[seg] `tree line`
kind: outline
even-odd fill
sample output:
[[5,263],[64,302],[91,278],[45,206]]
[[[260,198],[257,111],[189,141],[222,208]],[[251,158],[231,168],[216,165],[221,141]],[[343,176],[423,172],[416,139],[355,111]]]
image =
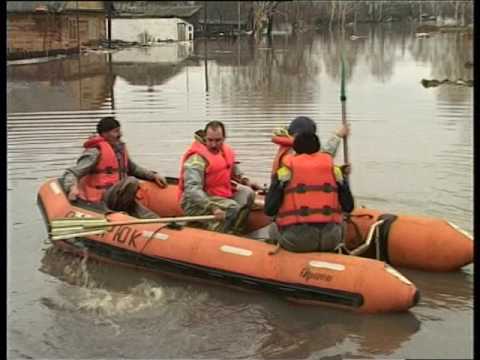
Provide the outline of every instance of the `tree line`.
[[[233,20],[237,16],[237,12],[248,16],[253,37],[257,37],[264,33],[271,34],[274,23],[281,23],[290,25],[294,33],[324,26],[328,27],[353,25],[364,22],[377,23],[399,21],[415,21],[421,23],[428,20],[433,20],[450,17],[456,25],[464,26],[473,22],[473,0],[461,1],[379,1],[312,1],[302,0],[300,1],[252,1],[248,2],[240,1],[208,1],[208,9],[217,13],[230,14]],[[205,5],[205,1],[188,1],[183,3],[199,5]]]

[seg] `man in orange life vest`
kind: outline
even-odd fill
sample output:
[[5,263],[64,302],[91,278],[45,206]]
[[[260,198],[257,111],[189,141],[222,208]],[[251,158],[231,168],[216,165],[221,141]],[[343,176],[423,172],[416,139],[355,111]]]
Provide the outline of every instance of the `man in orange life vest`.
[[334,167],[332,156],[325,152],[320,152],[320,141],[314,133],[304,132],[295,136],[293,147],[296,153],[283,155],[280,166],[274,175],[266,199],[264,211],[267,215],[275,217],[275,223],[271,225],[269,232],[271,241],[279,243],[282,248],[293,252],[334,251],[343,243],[344,229],[342,212],[351,212],[354,206],[354,202],[346,176],[349,172],[349,166],[340,167]]
[[155,172],[144,169],[130,159],[125,145],[121,140],[122,133],[120,127],[120,123],[112,117],[104,117],[97,123],[97,131],[98,135],[90,137],[83,145],[85,149],[81,156],[79,157],[75,166],[66,169],[61,181],[70,201],[75,201],[80,205],[92,206],[104,210],[126,211],[134,216],[145,218],[157,218],[156,214],[147,209],[134,199],[138,185],[137,178],[154,181],[159,187],[167,187],[166,180]]
[[[244,229],[250,209],[253,204],[256,190],[260,188],[257,184],[244,177],[235,160],[235,155],[231,147],[224,143],[226,135],[224,124],[218,121],[211,121],[205,126],[204,130],[200,130],[195,133],[195,140],[182,157],[179,180],[179,198],[182,208],[187,216],[214,214],[217,220],[202,225],[211,230],[215,231],[241,233]],[[236,181],[235,188],[232,184],[232,180]]]

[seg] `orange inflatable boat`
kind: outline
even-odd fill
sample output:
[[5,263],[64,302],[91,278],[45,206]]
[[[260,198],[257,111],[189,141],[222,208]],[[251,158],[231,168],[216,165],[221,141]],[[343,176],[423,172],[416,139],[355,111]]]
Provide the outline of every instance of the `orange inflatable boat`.
[[[194,228],[173,223],[113,225],[98,233],[77,234],[71,239],[52,240],[55,245],[67,251],[153,270],[197,277],[205,280],[225,283],[230,286],[272,291],[297,302],[328,305],[368,313],[406,311],[419,301],[419,292],[413,284],[395,269],[384,262],[372,259],[331,253],[294,253],[283,250],[275,252],[275,246],[256,240]],[[38,202],[50,230],[54,220],[64,218],[107,217],[109,222],[128,222],[136,219],[124,213],[117,212],[106,214],[90,209],[78,207],[70,203],[57,180],[52,178],[42,185],[38,194]],[[179,210],[175,203],[176,185],[170,185],[165,191],[150,182],[142,182],[137,198],[161,216],[179,215]],[[261,215],[261,210],[255,210],[250,220],[250,226],[252,230],[268,223],[269,219]]]
[[[357,208],[352,213],[348,221],[345,253],[349,253],[382,260],[396,267],[403,267],[429,271],[453,271],[473,262],[473,240],[472,236],[446,220],[435,218],[407,215],[394,215],[371,209],[363,208]],[[183,213],[176,200],[177,191],[174,178],[169,178],[171,184],[167,189],[159,191],[157,185],[147,182],[142,182],[137,197],[143,204],[161,216],[181,216]],[[273,220],[262,213],[263,208],[259,207],[251,212],[249,219],[249,230],[254,231],[267,225]],[[258,196],[259,204],[263,201],[262,196]]]

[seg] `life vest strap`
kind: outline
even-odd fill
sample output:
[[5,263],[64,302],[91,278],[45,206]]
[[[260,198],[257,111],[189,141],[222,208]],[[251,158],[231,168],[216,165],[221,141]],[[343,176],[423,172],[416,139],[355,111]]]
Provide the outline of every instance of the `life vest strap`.
[[100,185],[96,185],[95,188],[99,190],[107,189],[114,185],[113,183],[108,183],[110,184]]
[[107,167],[103,169],[95,169],[94,172],[96,174],[102,173],[111,174],[118,172],[122,173],[126,173],[128,171],[124,168],[119,168]]
[[298,193],[305,193],[311,191],[320,191],[328,193],[334,192],[338,191],[337,187],[329,183],[325,183],[321,185],[312,185],[298,184],[294,187],[290,187],[284,190],[285,195],[286,194],[295,192]]
[[277,214],[277,217],[296,216],[309,216],[315,214],[322,214],[326,216],[328,216],[339,213],[342,213],[340,209],[336,209],[328,206],[326,206],[322,208],[317,208],[301,207],[300,209],[288,211]]

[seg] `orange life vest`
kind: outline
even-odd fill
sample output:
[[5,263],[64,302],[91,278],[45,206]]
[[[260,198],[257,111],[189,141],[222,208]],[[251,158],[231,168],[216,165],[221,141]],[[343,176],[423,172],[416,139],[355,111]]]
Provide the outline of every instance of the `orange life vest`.
[[283,156],[287,154],[293,146],[293,144],[294,138],[289,136],[273,136],[271,140],[273,143],[279,145],[277,152],[273,161],[272,170],[272,174],[275,174],[279,167],[282,160]]
[[197,154],[203,157],[207,162],[207,166],[205,170],[204,191],[210,196],[219,196],[227,198],[231,198],[233,195],[233,191],[231,183],[233,168],[235,161],[235,155],[232,149],[224,143],[220,152],[215,154],[209,151],[205,145],[195,140],[190,147],[182,157],[178,190],[179,188],[178,199],[180,200],[184,191],[184,163],[192,154]]
[[281,206],[277,214],[276,221],[279,226],[284,226],[303,223],[340,223],[342,219],[341,209],[338,198],[338,191],[334,174],[333,161],[332,156],[326,153],[318,152],[314,154],[308,154],[294,155],[288,154],[283,157],[282,164],[288,167],[291,171],[291,179],[284,190],[284,198]]
[[102,136],[96,136],[87,140],[84,144],[84,148],[89,149],[87,148],[98,147],[100,154],[94,173],[82,177],[79,182],[79,197],[84,200],[96,203],[101,202],[106,189],[115,184],[127,173],[128,161],[128,156],[125,146],[122,155],[122,162],[120,165],[112,147]]

